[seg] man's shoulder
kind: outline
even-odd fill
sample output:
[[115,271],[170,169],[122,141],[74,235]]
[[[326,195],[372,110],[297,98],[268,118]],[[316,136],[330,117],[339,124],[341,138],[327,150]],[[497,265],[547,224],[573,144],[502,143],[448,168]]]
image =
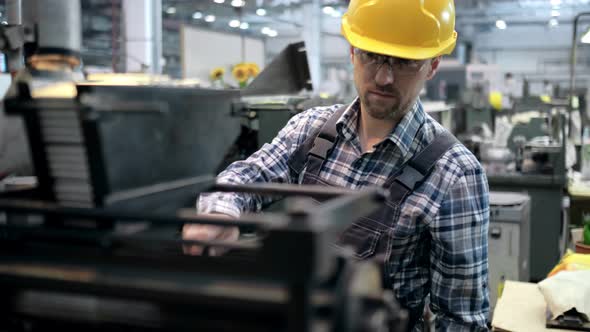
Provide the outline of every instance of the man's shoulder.
[[[462,170],[463,174],[467,174],[477,172],[482,172],[483,169],[480,163],[472,152],[459,141],[454,145],[440,158],[439,162],[447,165],[451,164],[461,170]],[[431,139],[433,140],[435,136],[450,132],[449,131],[433,119],[431,125],[433,134]]]
[[480,163],[470,150],[466,148],[461,142],[453,146],[443,157],[452,162],[462,169],[465,174],[475,173],[484,171]]
[[310,137],[318,134],[321,129],[324,125],[343,105],[339,104],[335,104],[337,105],[312,107],[302,112],[297,114],[291,118],[281,132],[285,135],[293,137],[294,139],[292,146],[293,151]]
[[313,128],[319,128],[325,124],[336,112],[337,110],[346,105],[340,104],[334,104],[336,105],[324,106],[319,106],[310,108],[296,115],[292,121],[303,122],[307,124]]

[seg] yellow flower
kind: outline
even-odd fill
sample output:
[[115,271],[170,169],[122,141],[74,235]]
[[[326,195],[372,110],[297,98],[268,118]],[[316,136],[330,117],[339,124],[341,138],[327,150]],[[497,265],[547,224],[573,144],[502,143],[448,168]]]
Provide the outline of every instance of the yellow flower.
[[232,70],[232,74],[237,81],[241,83],[245,82],[249,79],[248,72],[248,67],[244,64],[237,64]]
[[212,70],[210,74],[210,78],[212,81],[216,81],[217,80],[222,79],[225,73],[225,69],[221,67],[217,67]]
[[248,63],[245,65],[247,65],[249,77],[253,78],[257,76],[259,74],[260,70],[260,69],[256,63]]

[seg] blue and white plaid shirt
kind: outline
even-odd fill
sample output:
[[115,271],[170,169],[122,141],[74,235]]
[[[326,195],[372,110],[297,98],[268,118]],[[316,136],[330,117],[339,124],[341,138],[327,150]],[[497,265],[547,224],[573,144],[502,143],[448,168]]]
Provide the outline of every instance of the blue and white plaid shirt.
[[[487,240],[489,217],[488,184],[484,171],[472,153],[459,143],[452,148],[439,160],[430,176],[402,203],[400,219],[395,222],[401,227],[412,231],[427,230],[429,241],[418,243],[418,247],[429,246],[430,268],[425,271],[407,270],[402,269],[393,276],[393,288],[398,298],[403,298],[407,306],[417,306],[430,291],[430,307],[437,317],[437,330],[452,331],[486,330],[489,307]],[[360,106],[358,98],[337,122],[337,131],[340,138],[321,170],[320,177],[329,183],[353,189],[368,186],[381,185],[414,155],[428,145],[434,138],[435,134],[445,129],[425,113],[419,101],[388,137],[374,147],[374,151],[362,154],[358,133],[358,117]],[[341,105],[314,108],[294,116],[271,143],[265,145],[246,160],[235,162],[218,176],[218,182],[235,184],[242,183],[265,182],[297,183],[297,179],[291,179],[287,162],[292,153],[313,133],[317,133],[322,126]],[[222,213],[238,217],[243,212],[259,211],[268,198],[250,194],[212,193],[202,195],[197,204],[199,213]]]

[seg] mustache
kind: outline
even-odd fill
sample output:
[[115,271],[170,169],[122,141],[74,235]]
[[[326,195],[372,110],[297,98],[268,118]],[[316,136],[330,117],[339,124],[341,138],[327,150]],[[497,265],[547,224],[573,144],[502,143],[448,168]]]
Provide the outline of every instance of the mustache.
[[375,85],[371,90],[381,93],[389,95],[392,95],[399,98],[400,96],[400,94],[398,90],[392,85]]

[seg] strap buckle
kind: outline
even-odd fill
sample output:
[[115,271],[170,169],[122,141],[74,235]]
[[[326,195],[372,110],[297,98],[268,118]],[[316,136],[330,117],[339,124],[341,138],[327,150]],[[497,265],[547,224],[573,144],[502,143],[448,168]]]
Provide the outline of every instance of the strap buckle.
[[315,141],[313,146],[308,153],[310,155],[320,159],[325,160],[329,154],[332,148],[333,148],[334,142],[322,137],[318,137]]
[[405,187],[407,190],[412,191],[415,189],[416,184],[424,180],[424,175],[414,167],[408,164],[403,168],[402,172],[395,180]]

